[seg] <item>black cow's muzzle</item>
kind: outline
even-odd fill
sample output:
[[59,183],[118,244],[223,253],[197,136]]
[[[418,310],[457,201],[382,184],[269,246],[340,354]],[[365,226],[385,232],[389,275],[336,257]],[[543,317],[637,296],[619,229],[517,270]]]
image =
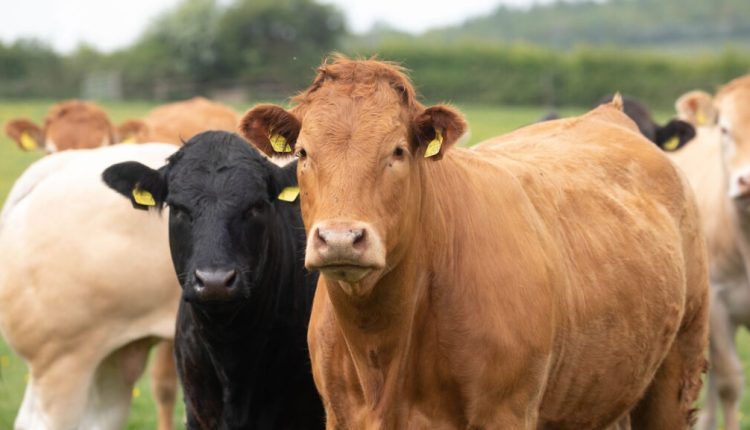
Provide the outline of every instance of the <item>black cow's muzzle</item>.
[[190,286],[190,291],[185,291],[187,301],[198,303],[205,302],[211,302],[220,303],[234,300],[238,293],[238,278],[236,270],[232,269],[197,269],[194,273],[194,281]]

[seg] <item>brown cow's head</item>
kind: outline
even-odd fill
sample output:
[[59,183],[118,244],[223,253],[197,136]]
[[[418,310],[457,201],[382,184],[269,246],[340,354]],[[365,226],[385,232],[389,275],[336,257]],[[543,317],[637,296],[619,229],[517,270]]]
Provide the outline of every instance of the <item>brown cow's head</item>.
[[720,132],[723,157],[725,172],[728,179],[728,189],[729,197],[746,207],[750,207],[750,75],[734,80],[721,89],[715,97],[715,106],[718,113],[717,122]]
[[53,105],[47,116],[43,127],[39,127],[31,121],[26,119],[18,119],[12,120],[6,124],[6,134],[16,141],[20,148],[27,151],[38,150],[45,150],[49,153],[71,149],[83,149],[111,145],[117,141],[117,133],[104,110],[94,103],[77,100],[70,100]]
[[305,265],[311,269],[318,269],[330,280],[343,281],[347,284],[368,284],[362,291],[368,291],[377,279],[399,262],[414,234],[421,200],[423,164],[437,162],[465,131],[465,123],[460,114],[445,104],[426,108],[417,101],[414,89],[401,68],[389,63],[370,60],[356,61],[337,56],[334,61],[321,65],[312,86],[295,98],[296,105],[290,112],[273,105],[260,105],[249,111],[240,124],[240,132],[267,154],[290,152],[299,157],[298,172],[301,194],[301,208],[308,235]]

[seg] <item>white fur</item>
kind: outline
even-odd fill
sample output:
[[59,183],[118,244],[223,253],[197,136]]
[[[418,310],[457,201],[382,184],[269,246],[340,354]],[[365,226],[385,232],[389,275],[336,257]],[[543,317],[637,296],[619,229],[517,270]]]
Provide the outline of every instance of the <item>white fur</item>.
[[[89,150],[68,151],[49,155],[27,169],[11,190],[0,219],[0,332],[8,343],[26,362],[32,375],[15,425],[18,429],[66,430],[73,429],[98,430],[121,429],[127,418],[133,381],[125,380],[119,353],[124,346],[145,338],[172,339],[180,289],[173,270],[169,253],[166,216],[134,210],[129,201],[104,185],[100,176],[105,168],[117,162],[135,160],[155,168],[160,167],[178,147],[172,145],[148,144],[144,145],[119,145]],[[134,361],[145,363],[146,355],[141,351]]]

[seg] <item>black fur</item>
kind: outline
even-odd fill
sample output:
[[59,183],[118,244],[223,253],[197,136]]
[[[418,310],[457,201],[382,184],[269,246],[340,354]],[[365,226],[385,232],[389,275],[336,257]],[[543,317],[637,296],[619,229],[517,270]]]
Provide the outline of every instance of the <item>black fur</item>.
[[[324,429],[324,410],[313,383],[306,340],[307,327],[317,276],[303,269],[305,234],[297,202],[289,203],[276,199],[283,187],[296,185],[296,163],[280,168],[266,160],[244,140],[233,134],[221,132],[206,132],[193,138],[169,160],[168,165],[159,171],[148,172],[129,162],[110,167],[104,175],[105,182],[129,197],[132,183],[138,183],[148,191],[169,190],[160,202],[170,206],[170,244],[174,266],[183,289],[183,299],[179,308],[175,345],[178,370],[183,384],[189,429]],[[196,292],[196,269],[226,269],[237,271],[230,300],[203,301]],[[162,182],[143,180],[158,172]]]

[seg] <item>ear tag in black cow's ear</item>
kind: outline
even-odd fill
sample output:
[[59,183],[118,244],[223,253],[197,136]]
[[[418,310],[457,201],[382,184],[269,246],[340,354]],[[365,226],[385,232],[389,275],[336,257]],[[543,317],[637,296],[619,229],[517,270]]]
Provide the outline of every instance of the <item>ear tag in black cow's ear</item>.
[[145,206],[155,206],[156,203],[151,193],[147,191],[139,189],[137,187],[132,190],[132,194],[134,201],[140,205]]
[[435,137],[427,146],[424,156],[426,158],[431,157],[439,153],[443,142],[443,137],[440,131],[436,130],[435,133],[436,133]]
[[278,196],[278,200],[289,202],[294,202],[297,198],[300,192],[299,186],[291,186],[289,187],[285,187]]
[[273,130],[269,130],[270,135],[269,140],[271,144],[274,151],[278,153],[286,153],[293,152],[285,137],[279,134],[273,134]]
[[662,148],[667,151],[672,151],[676,150],[680,143],[679,138],[678,136],[674,136],[669,139],[663,143]]

